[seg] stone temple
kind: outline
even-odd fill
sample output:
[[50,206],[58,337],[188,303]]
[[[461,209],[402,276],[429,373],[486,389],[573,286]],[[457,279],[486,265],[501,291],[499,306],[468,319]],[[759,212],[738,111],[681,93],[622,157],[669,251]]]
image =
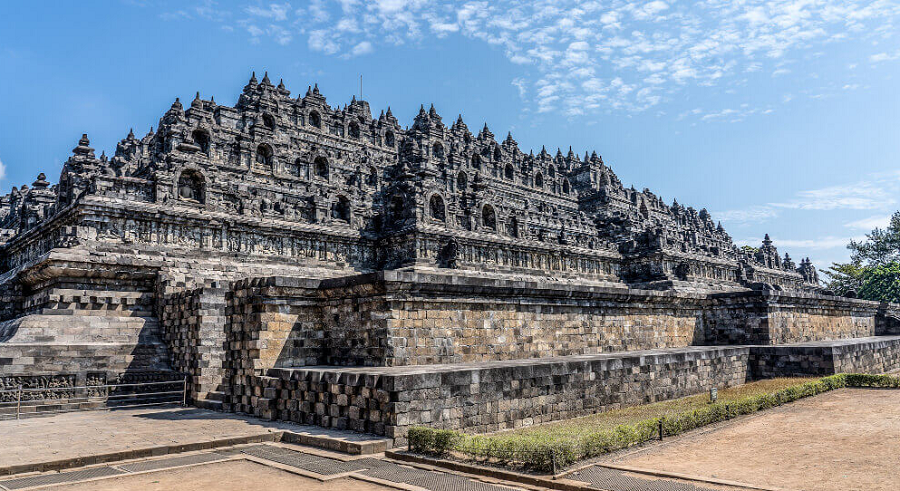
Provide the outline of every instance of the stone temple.
[[98,155],[83,135],[52,186],[43,175],[0,198],[0,385],[42,387],[189,377],[191,402],[202,407],[385,435],[402,444],[410,425],[490,431],[587,414],[608,408],[676,397],[764,377],[857,371],[881,372],[900,368],[898,306],[834,296],[821,288],[812,262],[780,255],[768,237],[757,250],[739,248],[706,210],[666,202],[651,191],[625,187],[597,153],[523,152],[509,134],[499,143],[486,125],[474,134],[460,118],[448,126],[434,108],[422,108],[406,128],[387,110],[374,119],[367,102],[355,99],[343,107],[331,107],[316,86],[294,99],[285,86],[252,76],[233,108],[197,96],[186,110],[178,99],[145,137],[129,132],[110,157]]

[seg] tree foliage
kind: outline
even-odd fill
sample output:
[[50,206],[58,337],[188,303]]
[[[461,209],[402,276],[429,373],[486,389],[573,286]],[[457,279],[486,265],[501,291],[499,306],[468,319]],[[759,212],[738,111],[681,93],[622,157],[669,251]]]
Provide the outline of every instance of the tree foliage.
[[839,295],[847,295],[853,292],[860,298],[877,301],[900,302],[900,210],[891,217],[889,225],[884,229],[876,228],[862,241],[851,241],[848,247],[851,251],[851,263],[835,263],[825,272],[829,278],[828,287]]

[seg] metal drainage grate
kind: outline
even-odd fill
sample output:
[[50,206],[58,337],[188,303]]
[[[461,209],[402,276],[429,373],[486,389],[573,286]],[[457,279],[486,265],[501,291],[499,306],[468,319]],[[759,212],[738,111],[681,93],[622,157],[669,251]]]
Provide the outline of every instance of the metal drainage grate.
[[590,483],[592,487],[612,491],[714,491],[708,488],[698,487],[692,484],[678,481],[659,479],[654,480],[637,478],[629,475],[622,471],[598,466],[593,466],[571,474],[565,477],[584,482]]
[[125,472],[111,467],[97,467],[76,471],[50,474],[46,474],[0,481],[0,486],[10,490],[15,490],[33,487],[77,482],[95,478],[127,474]]
[[382,466],[362,472],[364,475],[397,483],[408,483],[414,480],[422,480],[430,473],[419,469],[412,468],[390,463],[391,464]]
[[429,472],[423,477],[405,481],[409,484],[425,488],[431,491],[512,491],[513,488],[499,486],[455,475],[437,472]]
[[130,472],[140,472],[190,465],[205,463],[223,460],[228,457],[215,453],[204,453],[200,454],[164,459],[144,461],[120,465],[115,466],[118,468]]
[[245,454],[279,463],[325,476],[338,474],[372,468],[383,464],[381,460],[368,458],[349,461],[343,461],[295,451],[275,446],[259,446],[243,450]]

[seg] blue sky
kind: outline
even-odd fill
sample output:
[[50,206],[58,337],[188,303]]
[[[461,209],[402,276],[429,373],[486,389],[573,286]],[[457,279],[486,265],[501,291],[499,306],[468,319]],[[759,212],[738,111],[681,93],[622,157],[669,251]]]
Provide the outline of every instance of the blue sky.
[[572,146],[577,153],[596,150],[627,185],[650,189],[667,199],[710,210],[739,244],[757,244],[765,233],[795,258],[810,256],[819,267],[849,257],[844,244],[885,221],[900,205],[900,98],[897,90],[900,72],[900,0],[617,1],[516,0],[441,2],[422,0],[368,0],[257,2],[133,0],[129,1],[5,2],[0,22],[0,188],[5,193],[45,172],[53,182],[81,134],[87,132],[95,149],[111,152],[132,126],[138,135],[146,134],[176,97],[189,101],[197,91],[232,105],[252,70],[282,79],[295,96],[315,82],[332,105],[345,105],[360,88],[376,114],[389,105],[402,124],[410,123],[420,104],[433,104],[448,122],[461,113],[471,129],[486,123],[501,139],[510,130],[523,150]]

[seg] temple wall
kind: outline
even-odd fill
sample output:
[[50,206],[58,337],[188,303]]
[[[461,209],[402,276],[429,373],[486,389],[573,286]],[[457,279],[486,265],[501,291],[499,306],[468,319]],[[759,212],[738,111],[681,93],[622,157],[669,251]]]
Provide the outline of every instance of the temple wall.
[[786,346],[760,346],[751,348],[751,377],[755,379],[790,376],[821,376],[839,373],[870,373],[877,374],[890,372],[900,369],[900,336],[881,336],[856,339],[805,343]]
[[709,344],[727,345],[732,344],[760,344],[767,345],[843,339],[876,335],[876,318],[879,305],[874,302],[830,296],[772,291],[754,291],[748,292],[715,294],[711,296],[713,302],[706,313],[706,339]]
[[227,409],[268,418],[372,433],[392,437],[396,444],[404,444],[408,426],[423,425],[481,433],[582,416],[605,410],[680,397],[704,391],[713,386],[726,387],[744,383],[748,372],[749,348],[704,347],[654,351],[487,363],[474,366],[439,365],[426,370],[415,367],[356,369],[324,368],[302,369],[271,369],[266,374],[248,377],[245,384],[236,388]]
[[225,371],[224,367],[226,347],[226,337],[224,328],[226,319],[225,289],[214,283],[207,287],[199,288],[165,296],[162,318],[163,333],[168,349],[172,369],[189,377],[189,396],[192,401],[206,398],[210,392],[220,390],[224,380]]
[[229,302],[229,330],[255,369],[317,365],[352,366],[396,366],[507,360],[686,346],[703,344],[702,296],[582,285],[500,280],[441,273],[386,272],[301,284],[298,280],[276,277],[236,283]]
[[521,303],[513,299],[503,301],[481,298],[464,299],[448,298],[439,300],[396,300],[391,302],[391,317],[388,321],[388,343],[393,349],[387,365],[416,365],[503,360],[626,351],[667,347],[682,347],[703,342],[695,336],[702,331],[699,308],[647,305],[638,301],[630,303],[608,302],[590,302],[585,305],[572,305],[561,299],[548,298],[541,301]]

